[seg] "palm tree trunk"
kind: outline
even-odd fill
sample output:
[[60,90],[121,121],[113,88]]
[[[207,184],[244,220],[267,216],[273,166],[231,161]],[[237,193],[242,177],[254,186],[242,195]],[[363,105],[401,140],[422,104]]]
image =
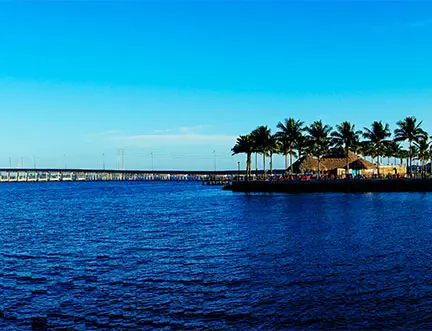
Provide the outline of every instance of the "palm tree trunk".
[[285,170],[288,169],[288,153],[286,153],[284,154],[285,158]]
[[379,171],[379,164],[380,164],[379,160],[379,156],[377,156],[377,163],[376,161],[377,167],[377,176],[379,177],[380,172]]
[[270,152],[270,175],[273,175],[272,170],[273,172],[273,152]]
[[248,167],[247,174],[248,179],[250,179],[252,175],[252,153],[248,153],[247,166]]
[[294,153],[290,152],[290,171],[292,175],[293,173],[293,154]]
[[350,149],[346,148],[346,156],[347,154],[346,159],[346,175],[345,173],[346,178],[348,177],[349,173],[349,150]]
[[256,151],[255,156],[255,162],[256,176],[258,176],[258,154]]
[[421,176],[423,179],[424,175],[424,162],[425,161],[421,160]]
[[422,165],[423,172],[423,176],[426,177],[426,161],[428,160],[423,160],[423,167]]
[[246,167],[246,174],[245,179],[248,180],[249,174],[249,159],[250,157],[248,153],[247,152]]
[[266,156],[264,151],[263,154],[263,171],[264,181],[266,177]]
[[408,167],[409,176],[412,177],[412,143],[413,142],[409,141],[409,169]]
[[249,169],[250,155],[251,154],[247,153],[246,168],[246,180],[248,180],[249,174]]
[[320,179],[320,164],[321,160],[320,155],[318,155],[318,179]]

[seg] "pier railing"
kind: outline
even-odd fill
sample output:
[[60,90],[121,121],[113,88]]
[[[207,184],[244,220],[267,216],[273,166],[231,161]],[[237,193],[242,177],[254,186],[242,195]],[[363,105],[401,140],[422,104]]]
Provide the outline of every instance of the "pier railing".
[[220,171],[216,173],[208,171],[181,171],[169,170],[159,171],[137,170],[110,170],[88,169],[0,169],[0,182],[59,182],[70,181],[74,182],[83,181],[198,181],[204,184],[215,185],[222,185],[228,183],[233,177],[234,171]]

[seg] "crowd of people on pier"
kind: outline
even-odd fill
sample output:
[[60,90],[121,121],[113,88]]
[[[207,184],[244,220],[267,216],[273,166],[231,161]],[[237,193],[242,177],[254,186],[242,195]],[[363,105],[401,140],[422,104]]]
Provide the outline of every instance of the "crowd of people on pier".
[[415,175],[415,174],[410,175],[404,174],[391,174],[389,173],[385,175],[381,174],[374,174],[370,176],[366,176],[361,174],[351,175],[352,174],[346,175],[322,174],[318,175],[317,173],[297,174],[282,173],[284,174],[260,175],[253,175],[248,178],[244,175],[238,176],[233,176],[232,180],[239,181],[244,181],[248,180],[255,181],[275,181],[279,182],[296,181],[302,181],[325,180],[357,180],[380,179],[388,179],[419,178],[425,178],[425,176],[420,174]]

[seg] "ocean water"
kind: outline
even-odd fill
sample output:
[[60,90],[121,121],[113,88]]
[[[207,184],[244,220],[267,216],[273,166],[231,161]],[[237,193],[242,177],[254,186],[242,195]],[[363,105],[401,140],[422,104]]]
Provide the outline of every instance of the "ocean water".
[[6,183],[0,185],[0,330],[7,330],[130,330],[284,330],[307,329],[432,329],[432,194],[317,194],[301,195],[232,193],[194,183],[148,182],[105,182],[101,183]]

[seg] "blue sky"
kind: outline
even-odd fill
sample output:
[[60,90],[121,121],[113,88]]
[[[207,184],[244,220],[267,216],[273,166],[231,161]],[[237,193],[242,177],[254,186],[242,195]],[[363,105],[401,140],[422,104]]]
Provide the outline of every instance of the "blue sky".
[[[410,114],[424,120],[426,130],[432,130],[432,2],[348,1],[276,1],[172,1],[96,2],[78,1],[74,2],[0,3],[0,110],[2,125],[0,132],[0,166],[16,165],[24,159],[25,166],[33,166],[33,157],[39,167],[101,167],[103,152],[107,167],[116,168],[118,148],[125,149],[127,168],[149,168],[153,151],[155,168],[174,169],[213,169],[215,158],[217,169],[236,168],[238,159],[244,164],[243,157],[231,157],[230,150],[237,135],[246,133],[263,123],[275,130],[276,123],[291,115],[309,123],[319,118],[333,126],[348,119],[361,128],[376,120],[385,120],[394,127],[396,121]],[[276,158],[275,166],[283,166],[282,158]]]

